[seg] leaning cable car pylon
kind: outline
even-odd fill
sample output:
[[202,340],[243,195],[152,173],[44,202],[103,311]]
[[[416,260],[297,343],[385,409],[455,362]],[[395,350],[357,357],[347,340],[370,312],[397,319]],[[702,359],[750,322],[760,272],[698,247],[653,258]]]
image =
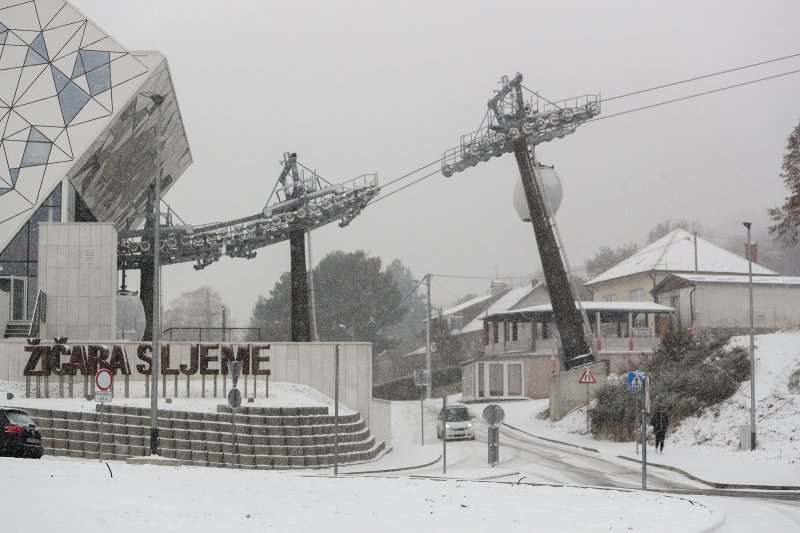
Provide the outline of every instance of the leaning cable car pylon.
[[[166,210],[167,224],[160,230],[160,264],[165,265],[195,261],[194,269],[200,270],[219,260],[224,255],[249,259],[254,258],[258,249],[287,240],[290,241],[292,271],[292,299],[293,303],[292,340],[309,340],[308,313],[306,284],[304,240],[304,233],[338,220],[340,228],[348,225],[380,191],[377,174],[367,174],[336,184],[329,183],[314,172],[303,173],[296,153],[285,153],[279,178],[261,213],[229,221],[195,226],[172,224],[171,210]],[[152,297],[152,285],[148,281],[148,269],[152,272],[152,229],[146,228],[121,232],[118,243],[118,269],[142,269],[141,296],[144,301]],[[151,323],[150,308],[146,305],[147,324]],[[300,275],[301,262],[303,282],[294,280]],[[296,296],[294,292],[302,290],[303,297]],[[305,321],[301,318],[305,304]],[[300,307],[295,311],[295,300]],[[295,321],[295,312],[300,313]]]
[[518,74],[512,79],[503,76],[501,89],[488,102],[488,110],[479,129],[462,137],[459,146],[444,153],[442,160],[442,172],[446,177],[507,153],[514,153],[519,168],[546,282],[563,348],[561,367],[565,370],[596,361],[595,349],[589,325],[569,278],[566,259],[552,213],[548,209],[543,189],[540,167],[535,156],[535,145],[574,133],[577,126],[600,113],[600,95],[581,96],[555,104],[522,86],[522,75]]

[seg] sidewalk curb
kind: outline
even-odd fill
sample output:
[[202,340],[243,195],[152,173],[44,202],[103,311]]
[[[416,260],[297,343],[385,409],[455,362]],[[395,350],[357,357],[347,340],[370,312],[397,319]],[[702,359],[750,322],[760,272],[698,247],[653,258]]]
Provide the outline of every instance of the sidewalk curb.
[[[741,489],[762,490],[785,491],[800,491],[800,486],[766,485],[752,485],[732,483],[722,483],[706,481],[683,470],[673,466],[653,463],[648,461],[646,465],[673,471],[681,474],[693,480],[718,489]],[[618,458],[638,463],[641,463],[641,459],[637,459],[625,456],[617,455]]]
[[557,440],[534,435],[525,431],[505,423],[501,424],[504,426],[534,438],[558,444],[578,448],[583,450],[592,452],[596,453],[600,453],[599,450],[592,448],[584,446],[561,441]]
[[379,470],[364,471],[350,472],[341,472],[342,475],[374,474],[377,473],[387,473],[403,471],[407,470],[411,470],[431,466],[437,463],[442,460],[442,456],[440,454],[439,457],[432,461],[428,463],[419,465],[404,467],[400,467],[396,468]]

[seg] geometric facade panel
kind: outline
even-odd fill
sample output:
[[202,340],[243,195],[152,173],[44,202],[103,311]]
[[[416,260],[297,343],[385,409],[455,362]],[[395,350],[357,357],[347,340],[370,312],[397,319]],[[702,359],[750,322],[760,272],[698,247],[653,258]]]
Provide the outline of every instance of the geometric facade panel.
[[148,67],[70,5],[61,0],[0,0],[0,252],[24,222],[23,214],[35,209],[68,173],[93,139],[104,131],[120,107],[133,98],[150,73]]

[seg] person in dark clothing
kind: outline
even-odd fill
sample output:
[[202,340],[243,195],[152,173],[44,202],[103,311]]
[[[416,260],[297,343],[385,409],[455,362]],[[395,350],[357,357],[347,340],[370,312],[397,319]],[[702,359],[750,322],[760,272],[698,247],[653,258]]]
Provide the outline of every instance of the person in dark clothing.
[[655,434],[655,447],[656,453],[663,453],[664,442],[666,433],[669,423],[669,418],[664,407],[659,406],[654,413],[651,421]]

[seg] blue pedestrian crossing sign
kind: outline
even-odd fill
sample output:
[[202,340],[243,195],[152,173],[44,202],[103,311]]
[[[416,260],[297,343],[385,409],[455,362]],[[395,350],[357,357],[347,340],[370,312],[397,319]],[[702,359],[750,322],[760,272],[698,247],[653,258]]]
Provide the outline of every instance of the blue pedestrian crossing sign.
[[632,371],[628,373],[627,380],[627,387],[629,391],[641,391],[644,383],[645,376],[644,372],[636,371]]

